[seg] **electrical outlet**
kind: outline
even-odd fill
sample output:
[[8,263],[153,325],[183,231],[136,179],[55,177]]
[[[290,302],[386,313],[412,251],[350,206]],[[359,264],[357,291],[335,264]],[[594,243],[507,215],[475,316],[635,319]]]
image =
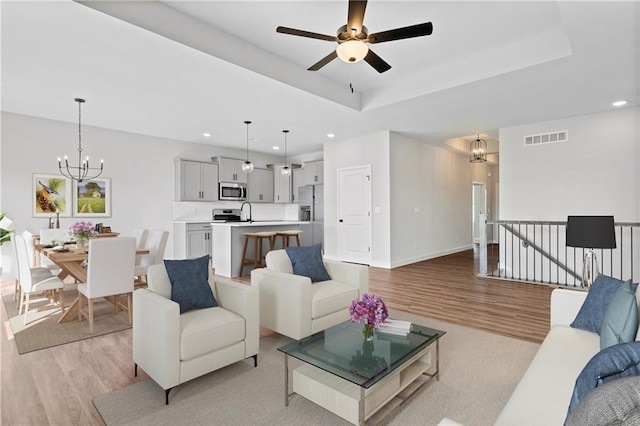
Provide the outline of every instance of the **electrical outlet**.
[[419,249],[419,243],[415,243],[415,249]]
[[414,207],[414,213],[418,213],[420,212],[420,208],[418,207]]

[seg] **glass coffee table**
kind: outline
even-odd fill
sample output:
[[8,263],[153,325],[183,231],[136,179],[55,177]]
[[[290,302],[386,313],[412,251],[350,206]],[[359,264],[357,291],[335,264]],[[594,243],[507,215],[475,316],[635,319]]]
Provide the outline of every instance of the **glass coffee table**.
[[[348,321],[277,349],[284,353],[285,375],[285,405],[287,406],[292,395],[298,394],[354,424],[361,424],[421,376],[427,376],[427,380],[418,385],[405,400],[432,378],[439,380],[439,340],[446,332],[414,324],[411,332],[406,337],[376,332],[373,341],[367,342],[363,337],[361,324]],[[289,355],[304,362],[301,366],[292,371],[293,392],[289,392]],[[435,367],[431,352],[435,342]]]

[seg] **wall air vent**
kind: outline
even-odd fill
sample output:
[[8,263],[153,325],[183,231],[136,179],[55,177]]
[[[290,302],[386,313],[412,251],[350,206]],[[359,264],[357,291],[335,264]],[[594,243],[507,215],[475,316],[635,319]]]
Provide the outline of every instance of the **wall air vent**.
[[548,133],[533,135],[529,135],[524,137],[524,146],[532,146],[551,143],[564,142],[568,141],[568,131],[559,131]]

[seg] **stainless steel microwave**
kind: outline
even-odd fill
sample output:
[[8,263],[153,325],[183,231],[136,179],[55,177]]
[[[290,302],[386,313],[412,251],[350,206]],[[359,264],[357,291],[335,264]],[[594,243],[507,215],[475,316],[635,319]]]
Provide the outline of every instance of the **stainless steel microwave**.
[[222,200],[243,201],[246,200],[247,194],[247,188],[246,184],[242,183],[230,182],[219,182],[219,199]]

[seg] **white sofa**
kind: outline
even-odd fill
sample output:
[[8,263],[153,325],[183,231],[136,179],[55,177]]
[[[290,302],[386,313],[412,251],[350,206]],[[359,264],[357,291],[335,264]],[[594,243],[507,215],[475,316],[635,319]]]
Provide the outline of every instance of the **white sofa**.
[[254,269],[251,274],[251,284],[259,289],[260,299],[260,325],[266,328],[294,339],[299,340],[338,324],[349,319],[348,307],[352,301],[368,291],[368,267],[360,265],[336,261],[324,260],[325,267],[332,279],[314,283],[307,277],[294,275],[291,262],[285,250],[276,250],[266,253],[266,268]]
[[133,297],[133,356],[136,374],[138,365],[165,390],[165,401],[168,405],[169,390],[180,384],[249,357],[253,357],[256,367],[259,344],[259,313],[258,290],[251,286],[216,277],[209,276],[209,283],[219,307],[193,310],[180,314],[179,304],[171,300],[171,285],[164,264],[150,266],[147,273],[149,288],[135,290]]
[[554,289],[551,297],[550,330],[535,356],[497,420],[496,425],[512,426],[517,425],[563,425],[566,417],[576,379],[589,360],[600,351],[600,338],[598,334],[568,326],[573,322],[587,295],[587,292],[564,289]]

